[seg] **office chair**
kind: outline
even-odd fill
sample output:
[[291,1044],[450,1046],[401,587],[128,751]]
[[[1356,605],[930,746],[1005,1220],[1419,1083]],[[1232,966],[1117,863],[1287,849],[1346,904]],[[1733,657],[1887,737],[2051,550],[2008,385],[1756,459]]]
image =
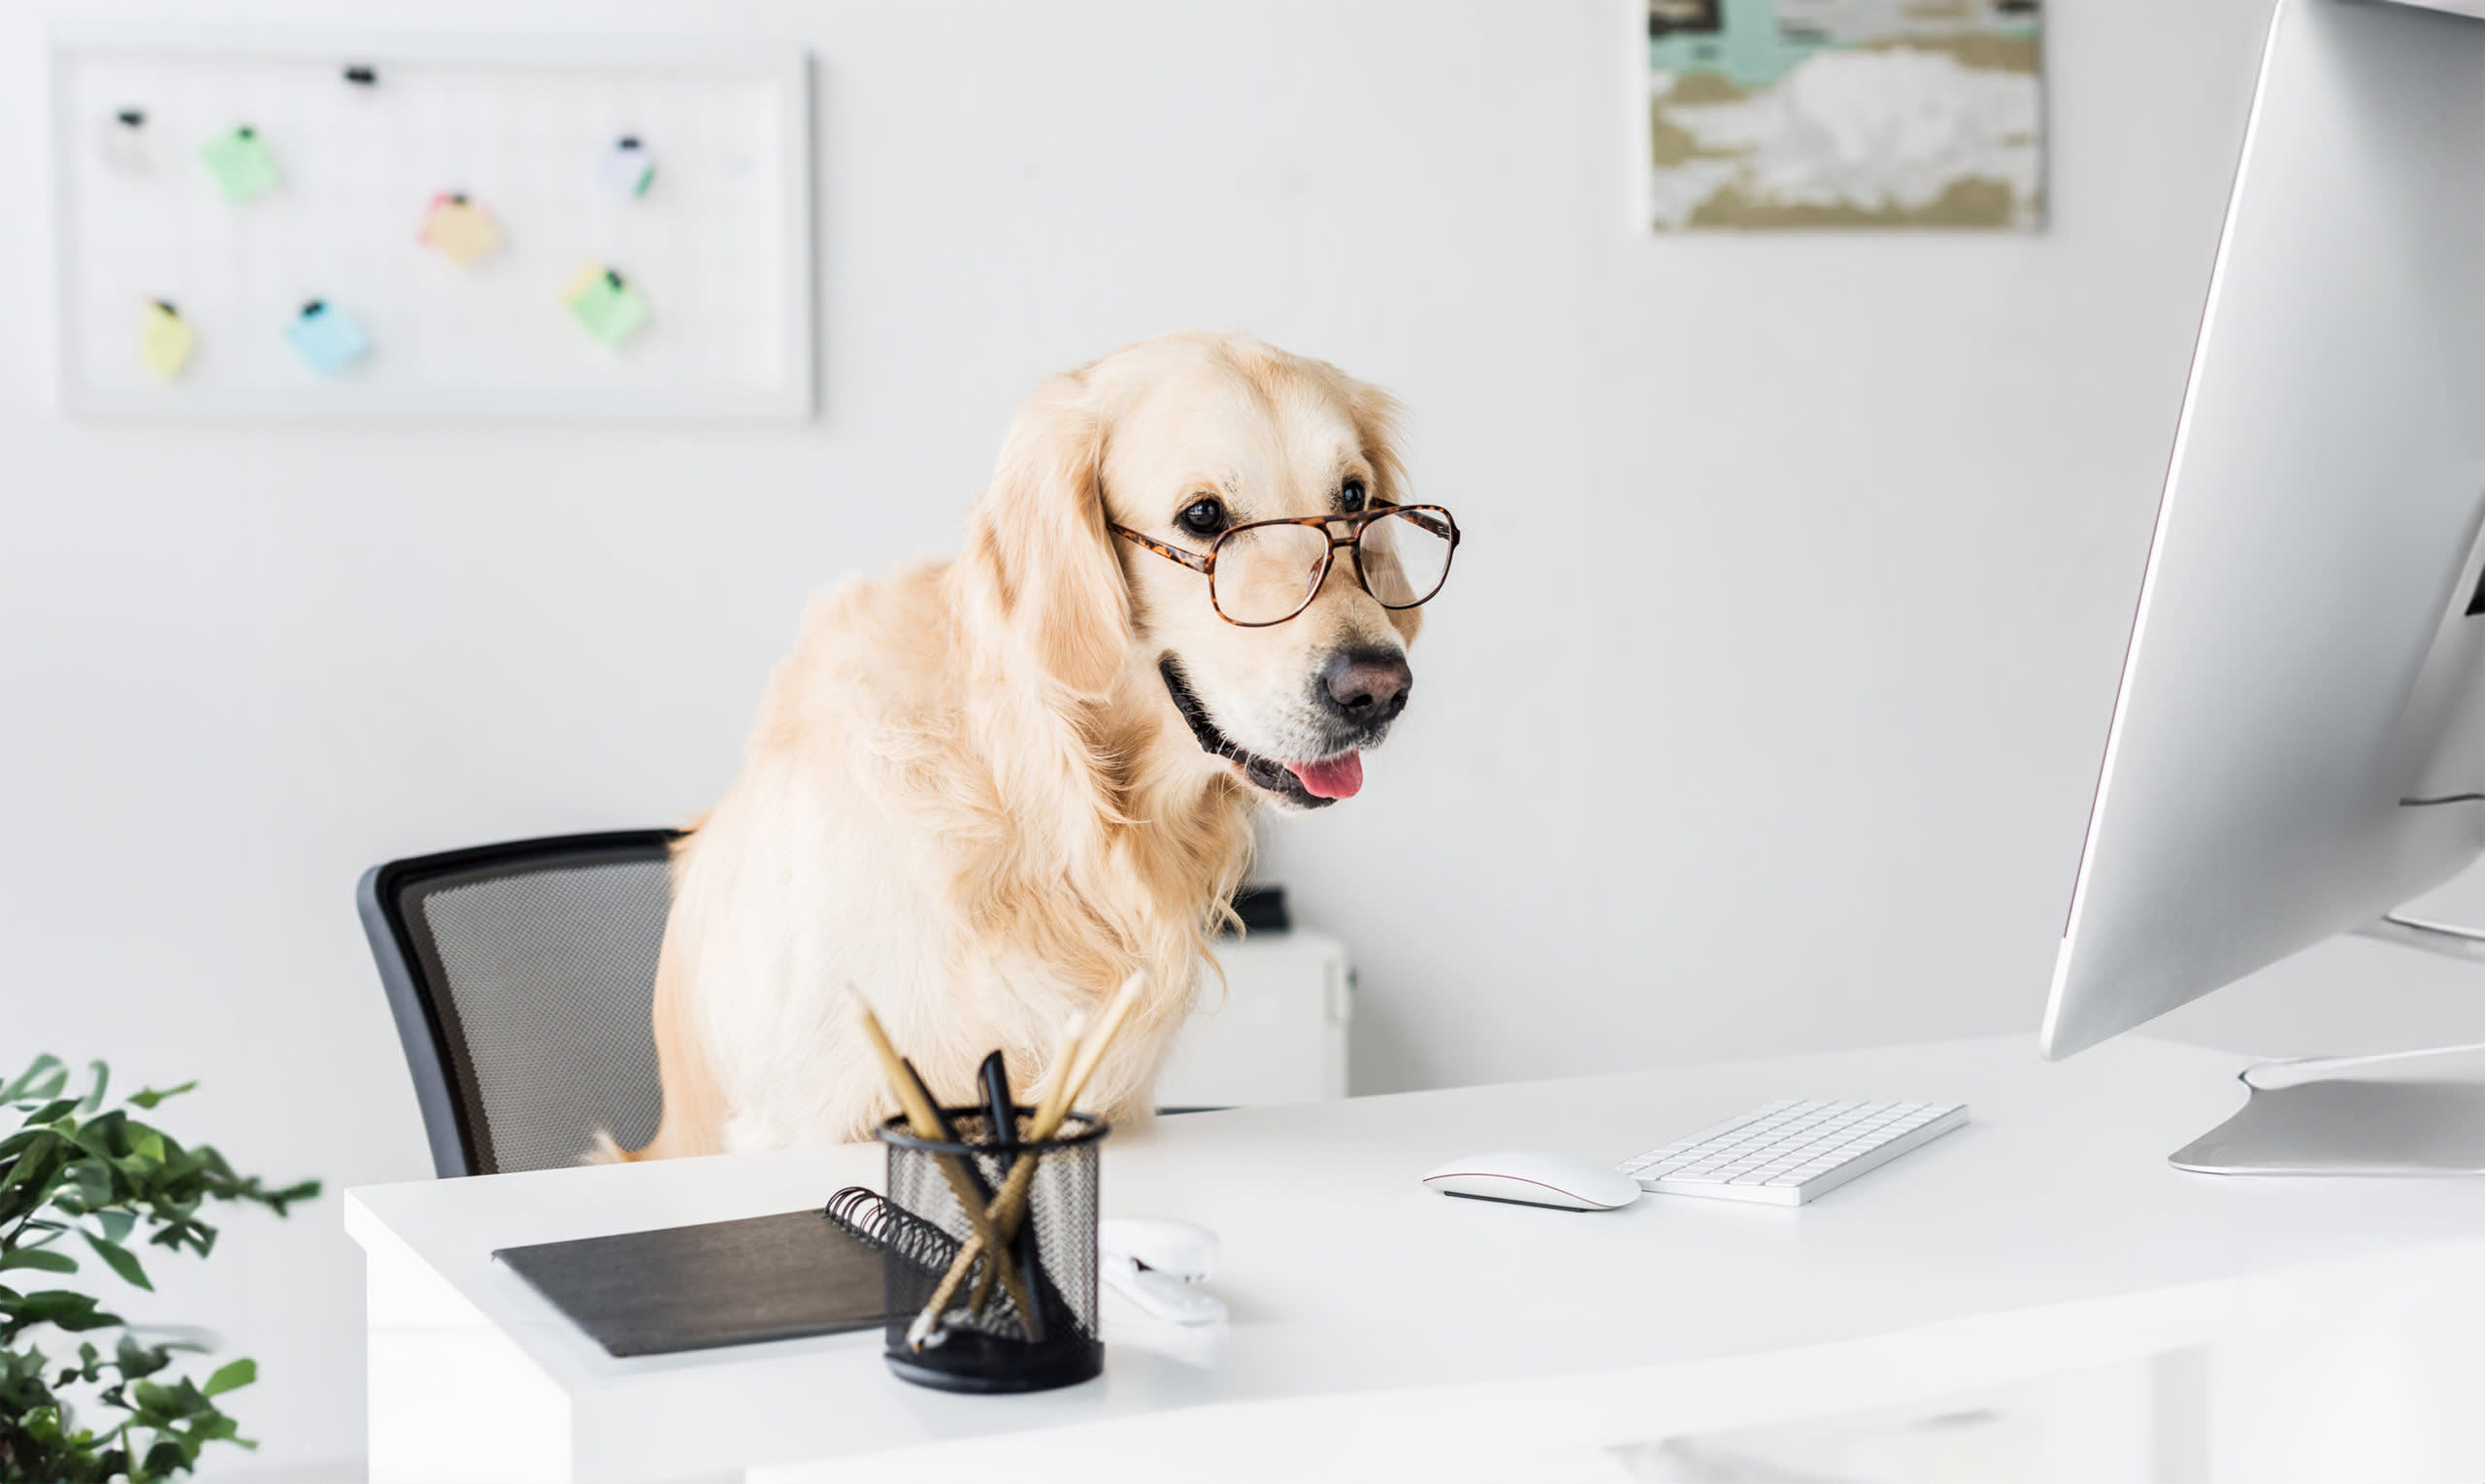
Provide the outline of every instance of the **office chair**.
[[401,1038],[439,1176],[447,1177],[570,1166],[586,1154],[599,1128],[629,1148],[652,1138],[663,1107],[650,1022],[657,955],[669,909],[668,851],[676,831],[644,830],[505,842],[393,862],[367,871],[357,888],[358,907]]

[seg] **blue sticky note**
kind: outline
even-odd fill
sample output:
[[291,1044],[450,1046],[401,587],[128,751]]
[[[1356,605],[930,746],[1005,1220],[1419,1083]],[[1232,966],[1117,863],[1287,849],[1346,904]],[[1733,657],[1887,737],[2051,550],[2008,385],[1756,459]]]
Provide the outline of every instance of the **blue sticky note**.
[[285,329],[285,336],[314,370],[324,377],[337,375],[368,353],[371,342],[362,326],[347,313],[323,301],[312,301]]

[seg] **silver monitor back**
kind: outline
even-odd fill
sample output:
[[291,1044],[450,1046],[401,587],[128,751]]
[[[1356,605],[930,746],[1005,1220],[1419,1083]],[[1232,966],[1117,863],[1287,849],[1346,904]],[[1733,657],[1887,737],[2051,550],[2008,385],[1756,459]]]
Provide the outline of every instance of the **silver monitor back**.
[[2459,872],[2485,847],[2485,802],[2405,803],[2485,791],[2485,617],[2468,616],[2485,556],[2477,550],[2485,478],[2485,22],[2429,9],[2355,0],[2282,0],[2275,11],[2221,240],[2041,1037],[2049,1058],[2082,1050],[2330,936],[2365,925]]

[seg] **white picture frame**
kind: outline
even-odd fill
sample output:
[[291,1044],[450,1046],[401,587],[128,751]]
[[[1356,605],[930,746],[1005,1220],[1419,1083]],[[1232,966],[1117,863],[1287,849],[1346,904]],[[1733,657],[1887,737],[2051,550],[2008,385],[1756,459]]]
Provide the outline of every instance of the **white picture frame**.
[[[704,420],[809,418],[815,405],[811,60],[798,43],[680,35],[559,35],[62,24],[49,35],[52,362],[60,410],[76,418],[379,420]],[[506,248],[463,270],[415,241],[430,192],[457,189],[470,175],[492,182],[481,199],[507,222]],[[646,329],[617,346],[601,344],[564,310],[563,285],[587,265],[630,272],[654,306]],[[333,298],[373,328],[368,361],[325,377],[284,343],[285,317],[297,303]],[[285,175],[275,193],[238,206],[224,200],[199,155],[201,141],[247,119],[261,129]],[[197,357],[169,378],[139,362],[140,314],[158,297],[196,319]],[[658,174],[645,199],[616,198],[596,163],[619,130],[646,132]],[[136,144],[112,134],[124,96],[155,133]],[[370,69],[372,84],[348,82],[348,66]]]

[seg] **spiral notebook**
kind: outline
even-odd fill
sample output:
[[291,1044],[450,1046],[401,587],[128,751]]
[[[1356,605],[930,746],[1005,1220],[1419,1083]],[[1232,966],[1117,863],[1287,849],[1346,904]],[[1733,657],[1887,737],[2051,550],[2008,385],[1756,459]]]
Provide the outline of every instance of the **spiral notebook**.
[[493,1254],[616,1358],[661,1354],[878,1328],[885,1318],[882,1253],[814,1208],[782,1214],[502,1249]]

